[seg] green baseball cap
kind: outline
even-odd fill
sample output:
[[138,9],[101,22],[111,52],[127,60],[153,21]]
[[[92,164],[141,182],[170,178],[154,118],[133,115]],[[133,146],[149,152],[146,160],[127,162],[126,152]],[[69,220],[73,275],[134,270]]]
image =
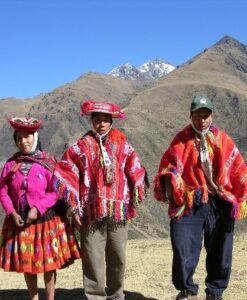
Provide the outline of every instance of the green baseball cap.
[[191,112],[193,112],[201,108],[206,108],[213,112],[214,110],[213,105],[211,101],[208,97],[204,96],[197,96],[192,100],[191,107]]

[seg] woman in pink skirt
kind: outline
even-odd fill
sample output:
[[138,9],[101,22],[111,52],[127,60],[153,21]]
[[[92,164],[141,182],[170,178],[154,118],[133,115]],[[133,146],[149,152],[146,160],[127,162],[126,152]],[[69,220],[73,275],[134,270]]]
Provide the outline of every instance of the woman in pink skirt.
[[38,130],[41,126],[42,122],[33,118],[13,118],[8,121],[14,129],[14,141],[19,150],[6,162],[2,171],[0,182],[0,201],[6,214],[2,229],[0,236],[0,266],[5,271],[23,273],[31,299],[36,300],[38,297],[37,274],[44,273],[44,280],[47,300],[53,300],[55,295],[56,270],[64,267],[80,256],[78,245],[72,230],[64,217],[61,213],[62,202],[59,198],[54,186],[55,178],[54,180],[53,171],[56,163],[53,156],[41,150],[38,137]]

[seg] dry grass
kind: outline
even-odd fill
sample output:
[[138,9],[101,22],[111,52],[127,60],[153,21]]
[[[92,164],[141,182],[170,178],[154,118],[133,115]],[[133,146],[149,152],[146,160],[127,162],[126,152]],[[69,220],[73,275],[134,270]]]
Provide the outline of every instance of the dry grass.
[[[128,244],[127,253],[127,265],[125,285],[126,298],[130,300],[142,300],[155,299],[160,300],[175,299],[176,291],[173,286],[171,280],[171,269],[172,253],[169,239],[148,239],[144,240],[130,240]],[[231,279],[229,287],[225,293],[224,298],[226,300],[234,299],[239,300],[246,300],[247,296],[245,291],[247,279],[246,257],[247,249],[247,235],[242,235],[235,238],[235,243],[233,261],[233,267]],[[81,264],[79,259],[75,264],[66,269],[58,271],[57,292],[56,299],[66,300],[67,299],[82,299],[82,281]],[[22,274],[6,273],[0,271],[0,300],[23,299],[28,299],[25,284]],[[194,277],[195,282],[199,283],[200,287],[197,299],[201,300],[204,299],[205,253],[203,249],[201,259]],[[41,294],[44,295],[42,276],[39,279],[41,290]]]

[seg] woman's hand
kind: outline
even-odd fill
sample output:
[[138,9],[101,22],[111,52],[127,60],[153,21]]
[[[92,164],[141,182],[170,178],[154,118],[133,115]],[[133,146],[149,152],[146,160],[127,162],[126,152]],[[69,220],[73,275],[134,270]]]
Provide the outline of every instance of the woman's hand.
[[20,215],[16,212],[12,212],[11,215],[12,218],[14,222],[17,227],[22,227],[24,225],[24,221]]
[[28,212],[27,216],[25,220],[26,225],[27,224],[30,224],[38,218],[38,209],[36,207],[32,207]]

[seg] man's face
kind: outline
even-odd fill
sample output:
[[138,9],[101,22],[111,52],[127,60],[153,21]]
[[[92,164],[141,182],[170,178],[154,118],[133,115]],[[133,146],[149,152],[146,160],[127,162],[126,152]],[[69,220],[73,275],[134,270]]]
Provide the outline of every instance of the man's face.
[[101,135],[106,133],[110,128],[112,122],[112,118],[110,114],[100,113],[94,113],[92,120],[92,124],[94,129],[97,133]]
[[208,129],[212,122],[212,111],[206,108],[201,108],[191,113],[191,116],[193,123],[198,130],[201,131]]

